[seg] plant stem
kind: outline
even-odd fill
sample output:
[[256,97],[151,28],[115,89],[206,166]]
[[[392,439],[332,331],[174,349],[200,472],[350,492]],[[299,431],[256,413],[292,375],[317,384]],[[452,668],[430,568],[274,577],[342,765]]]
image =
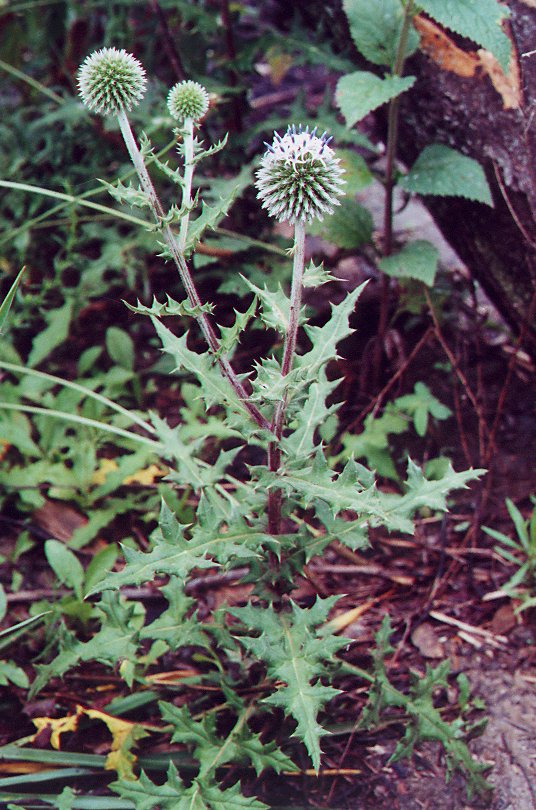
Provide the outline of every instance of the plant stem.
[[[386,164],[384,180],[385,197],[384,202],[382,256],[390,256],[393,250],[393,202],[395,182],[395,169],[398,138],[399,102],[400,96],[395,96],[389,103],[387,129]],[[374,360],[374,387],[377,387],[382,350],[384,344],[388,318],[390,279],[385,273],[382,278],[380,309],[377,337]],[[413,0],[408,0],[404,12],[404,16],[392,71],[393,76],[401,76],[403,71],[410,24],[413,14]]]
[[[304,268],[305,226],[304,222],[298,220],[295,225],[294,258],[290,301],[289,320],[284,342],[284,346],[281,370],[282,377],[286,377],[291,370],[295,353],[301,306]],[[272,424],[272,429],[276,437],[276,441],[270,443],[268,450],[268,467],[271,472],[276,473],[279,469],[281,458],[281,451],[279,445],[282,436],[287,398],[286,392],[275,408]],[[271,489],[268,493],[268,530],[270,534],[281,534],[281,517],[282,495],[280,489]]]
[[194,150],[193,139],[194,123],[192,118],[186,118],[184,122],[183,132],[184,154],[184,182],[182,200],[182,206],[184,210],[183,216],[181,220],[178,243],[180,252],[184,253],[186,247],[188,227],[192,202],[192,197],[191,193],[194,170]]
[[131,159],[139,178],[142,189],[146,194],[156,221],[161,226],[163,237],[178,270],[186,292],[190,306],[199,309],[197,319],[204,337],[211,351],[214,355],[222,373],[228,381],[245,409],[258,427],[267,430],[271,430],[270,424],[256,406],[250,402],[247,392],[234,371],[227,357],[220,352],[220,346],[218,338],[205,312],[201,311],[202,304],[188,267],[185,258],[169,225],[163,223],[165,216],[162,206],[156,192],[133,134],[125,111],[121,110],[117,115],[122,135]]

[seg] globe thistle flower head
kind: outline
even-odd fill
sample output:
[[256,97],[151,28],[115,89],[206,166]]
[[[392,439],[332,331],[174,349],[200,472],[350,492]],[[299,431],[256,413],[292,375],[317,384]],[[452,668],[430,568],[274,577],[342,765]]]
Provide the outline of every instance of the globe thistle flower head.
[[145,92],[147,82],[144,68],[134,56],[123,49],[119,50],[113,47],[95,51],[86,58],[80,67],[78,73],[78,83],[79,93],[84,104],[90,109],[101,114],[116,114],[123,110],[129,110],[138,104]]
[[205,88],[200,84],[194,81],[187,80],[175,84],[171,89],[168,95],[167,103],[169,111],[173,118],[182,120],[187,118],[191,118],[195,121],[200,120],[207,112],[209,105],[209,96]]
[[257,195],[267,212],[279,221],[287,221],[294,225],[297,221],[310,222],[315,218],[322,220],[324,215],[332,213],[334,207],[340,204],[338,198],[343,195],[342,186],[345,181],[340,177],[343,173],[339,160],[328,144],[331,139],[326,137],[326,132],[321,136],[316,136],[316,128],[309,133],[309,128],[297,128],[293,125],[288,128],[286,133],[282,136],[275,132],[272,145],[267,144],[268,148],[261,161],[261,165],[256,174]]

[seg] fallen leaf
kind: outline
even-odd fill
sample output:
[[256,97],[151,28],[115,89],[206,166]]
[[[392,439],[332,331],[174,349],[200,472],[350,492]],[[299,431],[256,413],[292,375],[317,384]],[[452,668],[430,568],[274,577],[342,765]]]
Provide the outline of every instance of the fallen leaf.
[[74,531],[87,523],[87,518],[79,512],[67,504],[57,501],[47,500],[43,506],[32,513],[32,520],[52,538],[56,539],[63,542],[68,542],[72,537]]
[[467,52],[458,47],[438,25],[418,14],[413,21],[414,26],[420,36],[420,49],[442,69],[452,72],[459,76],[468,77],[473,77],[480,62],[475,52]]
[[517,624],[513,604],[510,602],[502,606],[496,611],[492,619],[490,628],[492,633],[496,635],[503,635],[513,629]]
[[489,77],[496,91],[502,96],[504,109],[519,109],[522,105],[522,96],[519,66],[517,59],[513,54],[510,60],[508,75],[505,75],[501,67],[495,58],[489,51],[479,49],[478,54],[482,66],[485,72]]
[[432,625],[428,622],[424,622],[414,629],[411,635],[411,640],[413,644],[425,658],[444,658],[444,649],[438,638]]

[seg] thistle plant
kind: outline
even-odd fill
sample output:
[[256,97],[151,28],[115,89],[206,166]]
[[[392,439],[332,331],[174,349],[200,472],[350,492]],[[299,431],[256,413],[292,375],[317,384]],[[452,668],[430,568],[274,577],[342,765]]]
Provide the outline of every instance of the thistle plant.
[[[116,116],[126,147],[139,179],[146,203],[151,209],[170,255],[176,266],[185,289],[191,309],[196,312],[199,325],[209,347],[216,358],[221,370],[247,411],[259,427],[269,428],[268,423],[256,407],[249,402],[247,394],[225,354],[221,353],[218,339],[198,294],[184,255],[184,238],[178,241],[172,231],[129,123],[127,112],[143,98],[146,86],[145,70],[133,55],[111,48],[105,48],[90,55],[80,67],[78,78],[79,91],[85,105],[103,114]],[[185,154],[189,156],[192,150],[193,133],[190,125],[185,133]],[[198,92],[192,104],[192,88],[189,88],[189,105],[184,104],[184,91],[182,105],[197,109],[201,106],[199,100],[202,95]],[[174,109],[179,109],[181,93],[175,92],[172,98]],[[190,204],[187,182],[185,180],[185,203]],[[193,118],[189,116],[185,121],[192,122]],[[191,160],[186,160],[190,170]]]
[[[192,192],[193,176],[201,160],[224,146],[224,141],[205,149],[194,135],[208,109],[208,94],[200,84],[185,81],[170,89],[168,110],[176,122],[180,165],[176,170],[160,160],[143,134],[138,145],[126,114],[142,97],[146,87],[145,71],[132,55],[111,48],[90,55],[79,71],[80,94],[90,110],[116,116],[141,187],[108,187],[117,200],[151,211],[155,223],[148,226],[163,239],[164,257],[173,261],[185,286],[186,300],[129,307],[150,317],[165,352],[172,356],[176,369],[189,375],[207,411],[217,405],[222,413],[220,430],[209,437],[233,439],[231,448],[212,442],[210,465],[204,456],[205,421],[194,442],[179,423],[174,429],[155,413],[136,425],[160,438],[150,446],[172,464],[168,482],[190,495],[187,524],[164,503],[148,550],[126,549],[123,569],[105,575],[97,584],[84,584],[84,597],[103,595],[93,608],[95,633],[89,641],[77,639],[67,626],[61,630],[57,657],[39,667],[32,694],[82,661],[94,660],[117,670],[129,688],[145,680],[147,667],[160,666],[162,656],[196,654],[196,714],[190,714],[187,697],[180,707],[163,698],[155,709],[165,726],[132,734],[114,761],[120,778],[110,788],[135,806],[171,808],[266,807],[263,803],[241,794],[239,785],[220,782],[225,764],[251,765],[258,774],[269,768],[279,772],[296,770],[291,744],[303,746],[317,772],[321,766],[322,713],[337,691],[332,682],[339,669],[338,652],[349,642],[333,634],[327,618],[338,596],[300,605],[289,596],[305,564],[335,540],[355,550],[366,545],[369,526],[411,533],[417,509],[446,510],[446,494],[478,476],[480,471],[454,472],[451,467],[431,481],[410,461],[404,494],[384,493],[376,487],[373,473],[352,459],[336,471],[326,455],[320,432],[339,406],[333,400],[338,381],[325,373],[327,364],[337,357],[337,344],[352,332],[349,322],[362,288],[350,292],[332,311],[324,326],[308,325],[302,305],[302,288],[320,285],[331,278],[323,268],[304,262],[306,227],[338,206],[344,183],[340,163],[326,136],[292,125],[283,136],[276,133],[257,170],[255,183],[261,204],[270,215],[293,226],[291,294],[247,282],[254,299],[229,328],[213,325],[211,304],[201,302],[186,259],[205,228],[213,226],[230,201],[195,212],[198,195]],[[245,606],[218,609],[206,625],[195,614],[195,601],[184,590],[192,572],[214,567],[245,569],[254,586]],[[165,784],[154,784],[143,771],[135,778],[132,747],[154,729],[189,749],[200,769],[184,779],[171,760]],[[247,376],[238,376],[229,358],[252,318],[258,326],[278,331],[283,352],[257,359]],[[145,619],[119,591],[124,586],[137,586],[153,580],[167,606],[159,616]],[[187,344],[188,334],[176,335],[163,324],[166,314],[195,318],[208,347],[204,353],[193,352]],[[154,165],[181,190],[181,204],[164,211],[147,168]],[[231,463],[246,445],[265,463],[250,467],[240,480],[232,475]],[[251,729],[283,726],[276,739],[268,740]],[[306,349],[297,338],[301,327],[307,339]],[[266,723],[267,714],[279,713]]]
[[[261,167],[257,173],[256,186],[259,198],[269,214],[279,221],[287,221],[294,226],[294,256],[288,327],[285,335],[281,374],[284,379],[291,371],[295,352],[301,308],[304,268],[305,225],[316,218],[321,220],[326,213],[331,213],[342,195],[342,170],[325,133],[319,138],[314,131],[291,126],[283,137],[275,132],[272,144],[262,158]],[[279,468],[281,455],[279,445],[282,435],[287,395],[285,391],[275,408],[271,426],[276,439],[269,445],[268,464],[271,472],[276,473]],[[279,490],[270,489],[268,501],[268,525],[270,533],[279,535],[281,528],[281,494]]]

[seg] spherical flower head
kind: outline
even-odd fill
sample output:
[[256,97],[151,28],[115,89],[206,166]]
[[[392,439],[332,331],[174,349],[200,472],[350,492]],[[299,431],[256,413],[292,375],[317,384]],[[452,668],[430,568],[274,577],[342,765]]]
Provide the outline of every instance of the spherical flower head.
[[138,104],[145,92],[147,82],[144,68],[134,56],[123,49],[119,50],[113,47],[100,49],[89,55],[82,64],[78,73],[78,82],[79,92],[83,102],[89,109],[101,114],[116,114],[124,110],[129,110]]
[[279,221],[287,221],[292,224],[299,222],[310,222],[315,218],[322,220],[324,215],[332,213],[334,206],[339,205],[338,197],[344,195],[341,186],[346,182],[340,178],[343,173],[339,160],[328,144],[330,139],[324,134],[320,137],[316,135],[316,129],[311,132],[306,128],[291,126],[283,137],[274,132],[274,139],[261,161],[261,167],[257,172],[255,185],[263,208],[267,209],[269,214]]
[[168,108],[173,118],[182,120],[187,118],[191,118],[195,121],[200,120],[207,112],[209,105],[209,96],[205,88],[200,84],[194,81],[187,80],[178,83],[173,86],[169,92],[167,102]]

